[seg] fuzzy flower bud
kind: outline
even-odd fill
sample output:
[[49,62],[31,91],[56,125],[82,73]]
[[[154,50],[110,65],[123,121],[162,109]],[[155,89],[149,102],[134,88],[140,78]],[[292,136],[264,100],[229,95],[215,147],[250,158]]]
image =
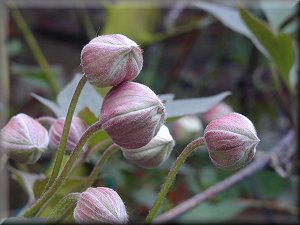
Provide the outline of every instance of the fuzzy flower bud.
[[1,133],[1,138],[2,146],[5,150],[8,157],[16,161],[21,163],[32,164],[36,162],[40,158],[42,154],[47,148],[49,140],[48,131],[38,122],[31,117],[25,114],[20,113],[10,119],[8,123],[2,128]]
[[88,44],[83,47],[81,54],[81,64],[83,68],[84,73],[90,83],[98,87],[102,87],[115,86],[119,84],[124,81],[128,81],[132,80],[137,77],[140,72],[142,68],[143,62],[142,50],[135,42],[123,35],[119,34],[111,34],[99,36],[91,40]]
[[246,117],[238,113],[230,113],[214,120],[208,124],[204,131],[204,136],[206,144],[208,149],[209,155],[214,165],[221,169],[228,170],[232,170],[240,168],[248,164],[252,160],[254,156],[256,151],[256,147],[260,140],[257,136],[255,128],[250,120]]
[[155,137],[146,145],[140,148],[135,149],[131,149],[121,148],[122,151],[125,158],[129,161],[141,167],[148,168],[152,168],[157,167],[163,163],[169,156],[175,145],[175,143],[171,135],[167,126],[163,125],[162,125],[159,131]]
[[103,103],[101,111],[101,117],[102,127],[109,135],[115,143],[121,147],[131,149],[139,148],[148,144],[157,133],[163,123],[165,114],[163,104],[161,101],[151,89],[145,85],[133,82],[125,82],[112,88],[105,97]]
[[90,187],[85,191],[80,194],[76,207],[75,207],[73,215],[76,223],[83,224],[88,224],[86,223],[93,224],[101,223],[110,224],[126,224],[128,218],[125,206],[122,200],[116,191],[112,189],[104,187],[100,187],[94,188]]
[[[76,146],[79,140],[84,132],[87,128],[87,126],[79,117],[73,116],[68,136],[67,143],[65,148],[65,152],[66,154],[70,154]],[[54,150],[57,150],[59,146],[65,122],[65,118],[63,117],[58,119],[52,124],[52,125],[49,131],[49,135],[50,139],[49,143],[49,147]],[[84,146],[83,150],[85,150],[86,146]]]
[[173,122],[171,128],[171,132],[176,142],[180,143],[185,144],[198,137],[202,134],[203,130],[203,125],[201,121],[198,116],[183,116]]
[[234,111],[233,110],[231,106],[224,102],[220,102],[212,108],[206,112],[202,114],[202,119],[205,124],[207,124],[213,120],[219,117],[230,113]]

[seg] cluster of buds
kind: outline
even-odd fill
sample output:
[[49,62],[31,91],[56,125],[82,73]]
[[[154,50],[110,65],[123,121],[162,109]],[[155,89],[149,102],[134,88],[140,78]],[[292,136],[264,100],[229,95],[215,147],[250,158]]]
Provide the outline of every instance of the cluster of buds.
[[82,224],[86,224],[88,223],[93,224],[97,223],[112,224],[126,224],[128,220],[126,209],[124,203],[120,197],[117,192],[112,189],[104,187],[98,187],[94,188],[90,187],[85,191],[80,194],[75,208],[73,214],[76,223]]
[[210,122],[204,131],[204,136],[205,140],[208,150],[208,152],[213,164],[217,167],[226,170],[231,170],[238,169],[246,165],[251,162],[255,154],[257,145],[260,141],[257,135],[255,128],[250,120],[246,117],[238,113],[230,113],[220,117]]
[[[104,35],[94,38],[82,49],[81,56],[81,64],[83,69],[84,75],[91,84],[100,87],[112,87],[105,97],[101,108],[100,119],[102,127],[116,144],[120,146],[126,158],[136,164],[146,167],[153,167],[162,163],[169,154],[174,145],[168,133],[163,142],[161,135],[157,135],[164,121],[165,115],[164,105],[154,92],[147,86],[131,81],[137,77],[141,70],[143,65],[143,61],[142,50],[135,42],[123,35],[119,34],[113,34],[109,35]],[[158,147],[163,143],[164,147]],[[162,130],[168,129],[164,127]]]

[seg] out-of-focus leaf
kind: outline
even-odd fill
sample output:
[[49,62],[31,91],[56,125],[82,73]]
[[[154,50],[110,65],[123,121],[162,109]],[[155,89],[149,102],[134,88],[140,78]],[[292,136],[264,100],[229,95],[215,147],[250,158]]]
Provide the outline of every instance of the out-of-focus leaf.
[[244,9],[240,7],[240,13],[241,17],[250,30],[264,47],[268,53],[269,56],[276,66],[286,84],[290,87],[289,76],[290,72],[295,60],[295,55],[293,43],[292,39],[287,35],[281,32],[277,34],[273,34],[268,25],[254,16]]
[[41,174],[37,174],[24,172],[16,169],[12,167],[10,167],[10,171],[11,171],[15,180],[21,185],[28,195],[28,202],[32,203],[35,199],[35,196],[33,190],[34,185],[37,180],[41,180],[45,178],[45,176]]
[[7,217],[9,218],[4,219],[6,220],[0,221],[0,224],[4,225],[7,224],[46,224],[47,219],[45,218],[34,218],[18,217]]
[[78,114],[79,117],[84,121],[85,121],[86,124],[90,126],[91,125],[95,123],[98,119],[90,110],[88,107],[86,107],[82,109]]
[[156,198],[157,194],[154,190],[147,188],[148,189],[145,188],[137,190],[133,192],[132,191],[132,196],[134,200],[138,203],[143,205],[149,208],[152,206]]
[[207,97],[198,98],[182,99],[171,101],[166,102],[165,104],[166,114],[166,118],[171,118],[183,116],[187,115],[191,115],[205,112],[214,106],[221,101],[226,97],[232,93],[230,91],[226,91],[216,95]]
[[227,27],[240,34],[250,39],[257,48],[259,51],[267,57],[269,56],[264,48],[253,34],[245,24],[240,15],[238,10],[235,8],[226,6],[219,4],[201,1],[191,3],[195,6],[202,9],[211,14]]
[[197,207],[191,210],[179,217],[176,221],[179,222],[189,223],[210,222],[216,222],[225,221],[230,219],[248,207],[248,204],[244,202],[235,202],[231,200],[227,200],[229,201],[224,201],[217,203],[211,203],[205,202],[201,204]]
[[8,50],[8,54],[11,56],[9,57],[13,57],[20,54],[22,51],[22,45],[20,41],[20,40],[14,38],[10,40],[9,40],[7,48]]
[[[31,95],[54,112],[57,117],[62,117],[66,116],[68,108],[74,92],[80,79],[82,75],[76,73],[73,80],[64,87],[57,97],[57,103],[51,101],[45,98],[33,93]],[[74,115],[77,115],[83,108],[88,107],[94,115],[99,116],[100,112],[100,108],[102,104],[102,98],[95,90],[92,85],[87,82],[83,88],[79,97],[77,105],[75,110]]]
[[[297,11],[297,5],[296,3],[300,1],[298,0],[295,0],[291,1],[275,1],[277,2],[271,1],[260,1],[259,3],[261,8],[264,12],[270,25],[275,32],[279,30],[281,25],[291,16]],[[295,32],[297,27],[297,20],[295,17],[294,21],[282,29],[282,31],[289,34]]]
[[174,99],[175,95],[171,93],[167,94],[162,94],[157,96],[161,99],[160,100],[164,102],[171,101]]
[[142,4],[137,1],[132,2],[124,1],[126,2],[119,1],[108,5],[106,9],[106,22],[102,32],[102,34],[108,34],[119,33],[124,35],[128,37],[136,42],[141,45],[149,44],[157,39],[156,35],[154,34],[157,24],[161,21],[161,17],[159,7],[153,3],[149,2],[146,4],[142,3]]

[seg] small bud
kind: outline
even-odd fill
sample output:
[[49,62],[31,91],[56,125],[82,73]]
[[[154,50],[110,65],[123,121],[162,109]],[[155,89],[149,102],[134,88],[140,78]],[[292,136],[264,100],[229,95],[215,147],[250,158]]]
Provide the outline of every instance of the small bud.
[[139,148],[148,144],[157,133],[163,123],[165,114],[163,104],[161,101],[151,89],[145,85],[133,82],[125,82],[112,88],[105,97],[103,103],[101,111],[101,117],[102,127],[109,135],[115,143],[121,147],[131,149]]
[[1,133],[1,141],[7,155],[12,159],[16,161],[21,163],[32,164],[36,162],[40,158],[42,154],[47,148],[49,140],[48,131],[38,122],[31,117],[25,114],[20,113],[10,119],[10,121],[2,128]]
[[221,102],[219,103],[209,110],[202,114],[202,117],[201,117],[204,123],[207,124],[213,120],[218,118],[219,117],[230,113],[234,111],[233,110],[231,106],[224,102]]
[[122,151],[125,158],[129,161],[141,167],[148,168],[152,168],[160,166],[169,156],[175,145],[175,143],[171,135],[170,135],[168,127],[164,125],[162,125],[159,131],[155,137],[146,145],[140,148],[135,149],[131,149],[121,148]]
[[228,170],[232,170],[240,168],[248,164],[252,160],[254,156],[256,151],[256,147],[260,140],[258,139],[255,128],[250,120],[246,117],[238,113],[230,113],[214,120],[208,124],[204,131],[204,136],[206,144],[208,149],[209,155],[214,165],[221,169]]
[[92,224],[100,223],[113,224],[126,224],[128,218],[125,206],[122,200],[116,191],[112,189],[104,187],[100,187],[94,188],[90,187],[85,191],[80,194],[76,207],[75,207],[73,215],[76,223],[83,224],[89,223]]
[[203,130],[203,125],[200,119],[196,116],[183,116],[173,122],[171,128],[171,132],[176,142],[180,143],[185,144],[198,137],[202,134]]
[[[65,149],[65,153],[67,154],[71,154],[71,153],[76,146],[83,133],[84,133],[87,128],[87,126],[79,117],[73,116],[68,136],[67,143]],[[50,139],[49,143],[49,147],[54,150],[58,150],[60,142],[65,122],[65,118],[61,118],[57,119],[52,125],[49,131],[49,135]],[[86,146],[84,146],[83,151],[85,150]]]
[[83,68],[84,74],[87,78],[90,83],[98,87],[102,87],[115,86],[119,84],[124,81],[128,81],[132,80],[137,77],[140,72],[142,68],[143,62],[142,50],[135,42],[123,35],[119,34],[111,34],[99,36],[91,40],[88,44],[83,47],[81,54],[81,64]]

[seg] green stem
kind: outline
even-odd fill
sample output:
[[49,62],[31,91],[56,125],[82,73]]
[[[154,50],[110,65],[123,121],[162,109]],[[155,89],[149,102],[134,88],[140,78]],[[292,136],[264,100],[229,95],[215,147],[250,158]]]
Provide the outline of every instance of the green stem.
[[76,203],[79,197],[80,193],[74,192],[76,193],[71,193],[62,198],[56,205],[47,219],[47,223],[51,223],[52,224],[57,222],[58,218],[66,209],[67,208]]
[[94,167],[93,170],[88,178],[88,179],[84,186],[83,191],[87,189],[88,187],[92,186],[92,185],[97,178],[99,173],[103,167],[107,159],[115,152],[119,149],[119,146],[113,143],[105,150],[99,159],[97,163]]
[[51,88],[51,89],[55,95],[59,92],[59,86],[55,79],[47,61],[40,48],[30,29],[19,11],[16,7],[12,7],[11,10],[11,14],[20,30],[21,30],[36,60],[43,71],[44,73],[45,78],[48,82]]
[[83,88],[87,80],[85,76],[82,76],[82,77],[77,86],[71,100],[65,120],[64,126],[60,142],[55,160],[53,169],[49,180],[44,190],[44,192],[49,189],[49,188],[53,183],[55,179],[58,175],[60,170],[64,154],[64,150],[66,146],[71,123],[78,99]]
[[24,216],[25,217],[34,217],[43,206],[44,205],[54,196],[62,185],[63,185],[67,178],[69,174],[71,169],[78,158],[81,152],[81,150],[84,145],[87,141],[94,133],[100,129],[101,129],[101,123],[102,122],[98,121],[87,129],[82,136],[79,141],[69,158],[65,166],[60,175],[56,178],[54,182],[49,189],[44,192],[41,196],[30,208],[25,211]]
[[205,143],[204,137],[201,137],[197,139],[188,144],[178,157],[174,163],[172,167],[169,172],[165,182],[162,187],[151,209],[150,210],[148,215],[145,221],[145,224],[150,224],[154,218],[158,211],[162,203],[172,184],[180,168],[190,154],[197,148]]

